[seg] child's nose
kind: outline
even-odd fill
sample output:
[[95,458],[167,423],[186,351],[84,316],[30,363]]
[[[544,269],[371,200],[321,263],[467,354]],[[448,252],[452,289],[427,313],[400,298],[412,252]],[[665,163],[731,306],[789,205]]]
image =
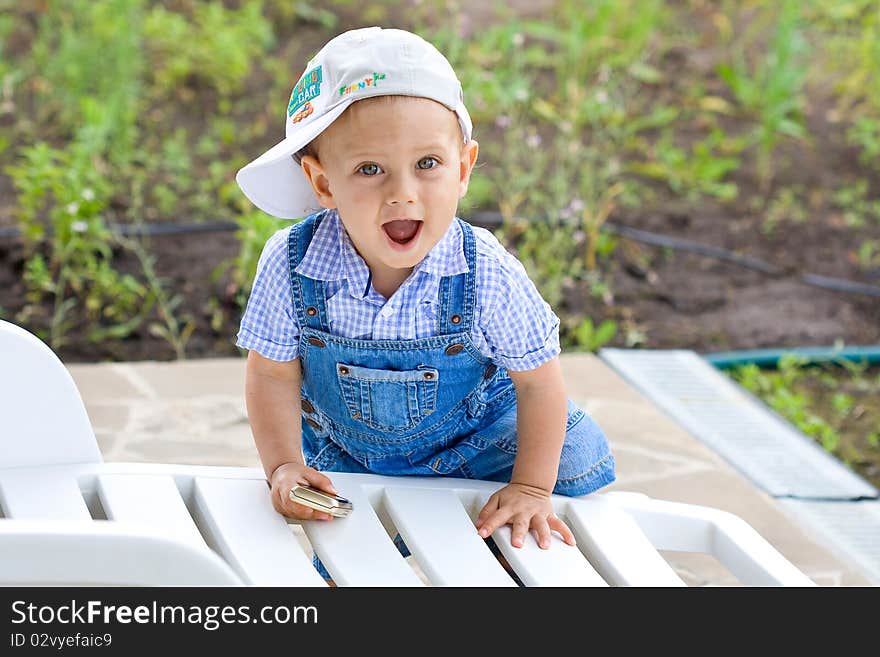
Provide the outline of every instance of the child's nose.
[[417,199],[417,185],[414,177],[408,174],[400,174],[388,178],[388,187],[386,201],[389,205],[415,203]]

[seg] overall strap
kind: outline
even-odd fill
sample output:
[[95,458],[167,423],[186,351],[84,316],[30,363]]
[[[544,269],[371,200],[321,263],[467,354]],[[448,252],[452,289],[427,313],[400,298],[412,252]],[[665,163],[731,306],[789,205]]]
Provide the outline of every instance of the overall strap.
[[470,332],[473,323],[475,304],[476,250],[475,238],[471,226],[467,223],[456,217],[462,232],[462,239],[465,256],[469,271],[449,276],[445,276],[441,279],[440,286],[439,335],[462,332]]
[[300,275],[294,271],[303,258],[324,215],[325,211],[320,211],[311,215],[291,228],[288,241],[288,249],[289,267],[294,307],[300,327],[308,327],[325,332],[329,332],[325,303],[324,282]]

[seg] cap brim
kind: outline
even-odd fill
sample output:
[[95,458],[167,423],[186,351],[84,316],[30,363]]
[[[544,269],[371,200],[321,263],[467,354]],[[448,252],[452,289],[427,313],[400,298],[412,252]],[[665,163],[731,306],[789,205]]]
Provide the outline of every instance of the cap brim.
[[277,217],[288,219],[303,217],[321,209],[310,183],[304,174],[301,167],[292,156],[321,133],[347,108],[350,103],[342,103],[327,113],[296,131],[295,135],[284,139],[238,171],[236,181],[245,196],[261,210]]

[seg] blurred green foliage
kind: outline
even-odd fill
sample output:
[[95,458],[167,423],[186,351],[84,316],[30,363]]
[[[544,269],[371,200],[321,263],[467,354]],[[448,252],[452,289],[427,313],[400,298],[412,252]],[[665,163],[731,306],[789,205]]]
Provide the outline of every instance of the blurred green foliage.
[[[233,176],[241,166],[283,137],[281,109],[307,58],[339,31],[370,24],[403,27],[424,35],[447,56],[458,73],[481,146],[479,161],[459,214],[480,210],[499,211],[505,221],[496,234],[520,257],[544,297],[562,314],[571,298],[583,297],[614,315],[614,294],[608,275],[618,244],[604,225],[619,210],[650,207],[658,199],[735,204],[743,177],[756,176],[760,194],[748,206],[765,214],[763,229],[770,235],[779,225],[809,221],[823,202],[839,212],[845,226],[858,229],[880,222],[880,199],[868,179],[853,179],[830,191],[774,186],[784,147],[811,148],[813,139],[807,119],[814,89],[831,89],[833,103],[823,118],[846,135],[865,167],[876,168],[880,149],[880,11],[876,0],[743,0],[683,0],[556,0],[540,12],[518,12],[502,1],[472,6],[456,0],[391,0],[362,6],[352,0],[329,0],[319,5],[293,0],[39,0],[0,0],[0,170],[14,190],[13,219],[25,231],[27,304],[17,316],[59,345],[73,328],[83,325],[96,340],[126,337],[145,321],[183,356],[191,319],[153,267],[147,243],[120,240],[108,227],[115,223],[228,219],[239,223],[240,254],[216,267],[210,285],[227,279],[238,309],[244,307],[263,242],[286,223],[255,210],[237,188]],[[574,308],[561,329],[564,347],[593,349],[611,340],[640,345],[645,337],[636,325],[619,332]],[[141,275],[116,273],[112,256],[121,249],[137,252]],[[877,245],[868,241],[856,255],[862,267],[876,266]],[[211,310],[214,331],[225,332],[219,300]]]
[[866,466],[880,459],[880,372],[871,369],[866,362],[856,363],[842,359],[820,364],[810,363],[806,358],[795,353],[788,353],[783,355],[775,369],[764,370],[753,364],[739,365],[729,372],[732,378],[763,401],[807,435],[813,438],[826,450],[852,467]]

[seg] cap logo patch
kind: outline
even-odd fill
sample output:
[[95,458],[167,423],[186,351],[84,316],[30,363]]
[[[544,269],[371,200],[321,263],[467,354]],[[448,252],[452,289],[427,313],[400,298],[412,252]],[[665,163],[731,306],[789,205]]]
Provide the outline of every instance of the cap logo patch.
[[306,102],[300,110],[295,114],[291,118],[292,123],[296,124],[311,115],[314,111],[314,106],[310,102]]
[[339,96],[344,96],[356,91],[370,87],[378,87],[378,80],[384,80],[386,76],[384,72],[382,74],[374,72],[372,77],[367,77],[362,81],[346,86],[339,87]]
[[320,65],[315,68],[307,72],[302,76],[293,89],[287,109],[288,116],[292,115],[302,106],[320,95],[320,87],[322,80],[322,67]]

